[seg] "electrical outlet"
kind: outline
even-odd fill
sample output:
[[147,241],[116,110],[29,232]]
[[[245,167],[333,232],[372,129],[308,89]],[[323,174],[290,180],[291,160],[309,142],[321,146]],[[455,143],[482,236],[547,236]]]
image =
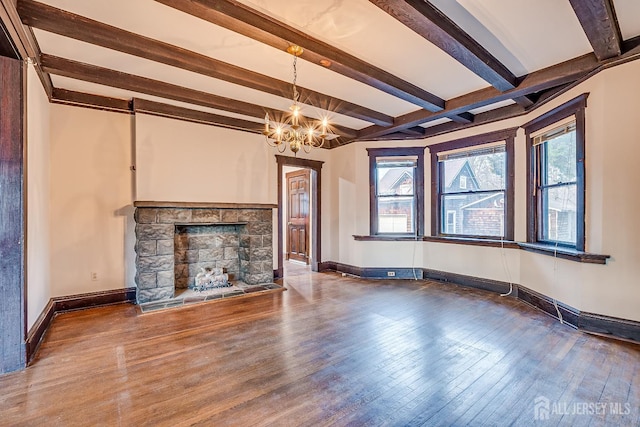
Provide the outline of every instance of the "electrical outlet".
[[91,280],[93,281],[97,281],[98,279],[98,273],[96,272],[91,272]]
[[395,272],[393,271],[388,271],[387,274],[388,277],[395,277]]

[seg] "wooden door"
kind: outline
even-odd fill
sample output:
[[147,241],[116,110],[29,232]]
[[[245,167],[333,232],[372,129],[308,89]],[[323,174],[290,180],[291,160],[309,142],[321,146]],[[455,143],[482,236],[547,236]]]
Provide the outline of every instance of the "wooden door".
[[292,172],[286,174],[287,192],[287,253],[286,255],[287,259],[297,260],[309,264],[310,257],[309,250],[309,223],[310,201],[309,193],[310,189],[310,169],[304,169]]

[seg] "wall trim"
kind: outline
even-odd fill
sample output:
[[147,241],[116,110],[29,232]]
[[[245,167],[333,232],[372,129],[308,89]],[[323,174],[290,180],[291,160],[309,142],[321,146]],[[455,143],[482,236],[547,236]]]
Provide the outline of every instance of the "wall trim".
[[136,295],[136,287],[126,288],[88,293],[57,297],[51,298],[28,333],[25,345],[27,356],[27,364],[31,363],[45,335],[57,314],[66,312],[111,305],[123,303],[135,303]]
[[[511,290],[509,297],[515,298],[559,320],[558,310],[564,323],[582,332],[640,343],[640,322],[636,321],[582,311],[521,285],[489,279],[423,268],[415,268],[422,272],[418,279],[426,279],[484,290],[495,293],[506,294]],[[321,262],[319,271],[334,271],[369,279],[414,279],[412,268],[380,268],[358,267],[331,261]],[[397,272],[395,277],[386,277],[387,270]]]

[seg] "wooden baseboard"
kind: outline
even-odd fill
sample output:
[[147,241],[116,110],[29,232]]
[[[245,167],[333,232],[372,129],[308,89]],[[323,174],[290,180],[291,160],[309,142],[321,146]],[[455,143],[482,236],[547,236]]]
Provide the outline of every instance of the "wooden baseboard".
[[56,313],[89,308],[98,306],[102,306],[127,302],[135,302],[136,298],[136,288],[125,288],[113,290],[66,296],[53,298]]
[[59,297],[51,298],[30,330],[25,343],[27,356],[27,364],[31,363],[43,339],[55,316],[59,313],[127,302],[135,302],[136,298],[136,287],[119,289]]
[[585,312],[581,312],[578,321],[578,329],[588,332],[602,335],[619,337],[629,341],[640,342],[640,322],[606,316]]
[[443,282],[475,288],[497,293],[504,294],[511,292],[510,296],[517,297],[518,295],[518,290],[517,286],[512,286],[508,283],[494,280],[481,278],[436,270],[427,269],[423,269],[423,274],[425,279],[437,280]]
[[[592,313],[583,312],[573,307],[520,285],[488,279],[429,269],[420,269],[422,274],[419,278],[435,280],[456,285],[465,286],[502,294],[508,294],[546,313],[555,318],[559,319],[558,310],[564,323],[584,332],[640,343],[640,322]],[[332,271],[341,272],[364,278],[407,279],[413,279],[412,268],[363,268],[331,261],[321,262],[319,271]],[[396,277],[386,277],[386,271],[396,271]]]
[[27,336],[26,343],[26,356],[27,364],[31,363],[33,357],[36,353],[45,334],[52,322],[55,315],[55,304],[52,298],[50,299],[34,324],[31,328]]
[[577,309],[558,301],[554,301],[554,299],[539,293],[520,285],[516,285],[518,289],[517,296],[518,299],[534,307],[539,309],[560,321],[560,315],[563,322],[579,330],[579,317],[581,316],[581,312]]

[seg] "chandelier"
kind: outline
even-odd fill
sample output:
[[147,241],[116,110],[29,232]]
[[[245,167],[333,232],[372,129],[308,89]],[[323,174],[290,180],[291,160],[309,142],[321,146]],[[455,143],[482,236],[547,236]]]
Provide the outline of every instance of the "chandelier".
[[307,122],[304,127],[300,124],[301,120],[299,101],[300,94],[297,89],[297,59],[304,51],[302,47],[296,45],[292,45],[287,48],[287,52],[293,56],[293,103],[290,108],[291,112],[290,117],[285,120],[285,123],[271,123],[268,112],[265,116],[263,134],[268,145],[277,148],[278,152],[283,153],[287,147],[295,154],[302,148],[307,154],[314,148],[319,148],[323,146],[326,139],[333,139],[336,135],[326,133],[329,125],[325,117],[321,122],[314,124]]

